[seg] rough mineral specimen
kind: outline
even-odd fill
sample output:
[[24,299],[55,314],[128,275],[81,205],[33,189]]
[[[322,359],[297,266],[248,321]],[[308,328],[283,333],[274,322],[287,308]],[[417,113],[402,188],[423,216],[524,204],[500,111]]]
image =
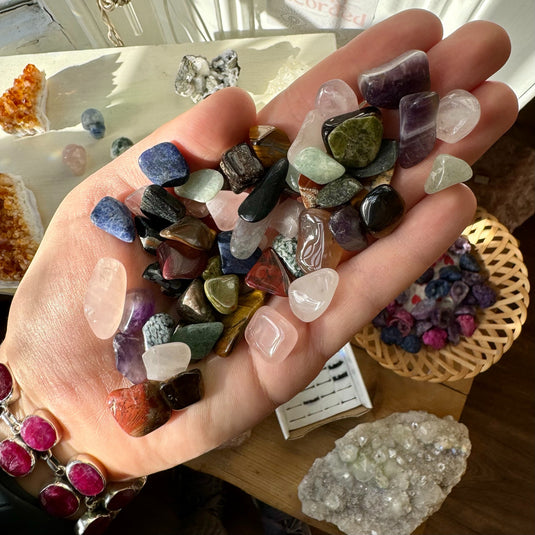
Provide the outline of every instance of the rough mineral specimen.
[[336,441],[336,447],[324,457],[316,459],[311,468],[300,484],[298,491],[304,513],[313,518],[334,523],[340,530],[349,535],[373,534],[378,535],[408,535],[429,516],[437,511],[448,494],[464,474],[471,449],[467,428],[449,416],[441,418],[423,411],[411,411],[404,413],[395,413],[381,420],[360,424]]
[[236,86],[240,71],[240,67],[238,61],[237,53],[232,50],[227,50],[215,58],[210,63],[204,56],[186,55],[183,57],[179,67],[175,81],[175,92],[181,96],[190,97],[195,104],[223,87]]

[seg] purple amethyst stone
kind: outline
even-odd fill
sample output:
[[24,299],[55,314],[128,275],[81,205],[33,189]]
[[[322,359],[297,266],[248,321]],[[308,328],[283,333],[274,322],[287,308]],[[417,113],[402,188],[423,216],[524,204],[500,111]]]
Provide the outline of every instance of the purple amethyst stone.
[[409,168],[424,160],[434,147],[436,139],[436,119],[438,110],[439,98],[437,92],[427,91],[404,96],[400,102],[400,127],[399,164],[404,168]]
[[142,356],[145,350],[144,337],[142,331],[138,331],[132,334],[117,333],[113,340],[113,347],[115,352],[116,364],[117,370],[133,383],[138,384],[144,382],[147,378],[145,366],[142,360]]
[[140,330],[148,319],[155,313],[155,302],[153,294],[147,289],[141,288],[128,291],[126,295],[123,317],[119,326],[119,332],[126,334],[131,334]]

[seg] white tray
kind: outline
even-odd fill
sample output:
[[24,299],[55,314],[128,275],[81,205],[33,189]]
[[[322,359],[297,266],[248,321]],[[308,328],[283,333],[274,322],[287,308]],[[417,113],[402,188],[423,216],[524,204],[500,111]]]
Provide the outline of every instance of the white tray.
[[305,389],[290,400],[276,409],[276,414],[283,434],[286,439],[300,438],[313,429],[332,421],[348,417],[357,417],[367,412],[373,407],[358,366],[351,344],[347,343],[343,348],[330,358],[316,378]]

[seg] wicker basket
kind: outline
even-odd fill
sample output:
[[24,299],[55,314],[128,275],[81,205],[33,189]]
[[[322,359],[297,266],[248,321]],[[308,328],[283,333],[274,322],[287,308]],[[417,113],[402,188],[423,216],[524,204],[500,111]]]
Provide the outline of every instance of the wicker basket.
[[416,354],[409,353],[394,345],[390,346],[383,343],[380,338],[380,330],[370,324],[355,336],[355,342],[366,350],[369,355],[383,366],[402,376],[422,381],[438,382],[455,381],[466,378],[470,378],[486,370],[500,359],[519,335],[526,318],[529,301],[529,282],[526,268],[516,240],[504,226],[495,218],[479,207],[475,220],[463,233],[471,242],[489,274],[489,283],[498,290],[498,299],[493,307],[478,311],[478,327],[470,338],[461,337],[461,342],[457,345],[450,344],[438,351],[425,346]]

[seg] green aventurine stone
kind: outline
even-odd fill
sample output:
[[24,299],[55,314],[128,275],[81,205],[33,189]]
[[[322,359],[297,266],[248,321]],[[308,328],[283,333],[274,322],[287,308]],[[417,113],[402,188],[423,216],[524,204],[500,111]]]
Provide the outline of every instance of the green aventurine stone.
[[220,322],[206,322],[208,323],[192,324],[178,327],[174,332],[171,338],[171,342],[182,342],[188,345],[191,351],[191,360],[199,360],[208,355],[219,338],[223,330],[223,324]]
[[238,298],[240,283],[239,277],[234,274],[229,274],[218,277],[211,278],[205,281],[204,286],[204,291],[207,298],[215,309],[222,314],[229,314],[238,308]]
[[435,193],[455,184],[467,181],[471,178],[473,173],[470,165],[463,160],[447,154],[442,154],[437,156],[433,163],[432,171],[428,177],[424,186],[425,192],[429,194]]
[[334,159],[345,166],[352,167],[365,167],[374,160],[378,153],[381,145],[383,134],[383,126],[381,120],[374,116],[366,116],[364,117],[356,117],[348,119],[335,128],[328,136],[328,144]]
[[316,201],[317,206],[323,208],[328,208],[335,207],[350,201],[353,197],[363,190],[363,185],[357,180],[348,176],[344,176],[328,184],[320,190],[317,196]]
[[345,169],[343,165],[321,150],[315,147],[306,147],[296,155],[293,165],[299,172],[318,184],[326,184],[344,175]]

